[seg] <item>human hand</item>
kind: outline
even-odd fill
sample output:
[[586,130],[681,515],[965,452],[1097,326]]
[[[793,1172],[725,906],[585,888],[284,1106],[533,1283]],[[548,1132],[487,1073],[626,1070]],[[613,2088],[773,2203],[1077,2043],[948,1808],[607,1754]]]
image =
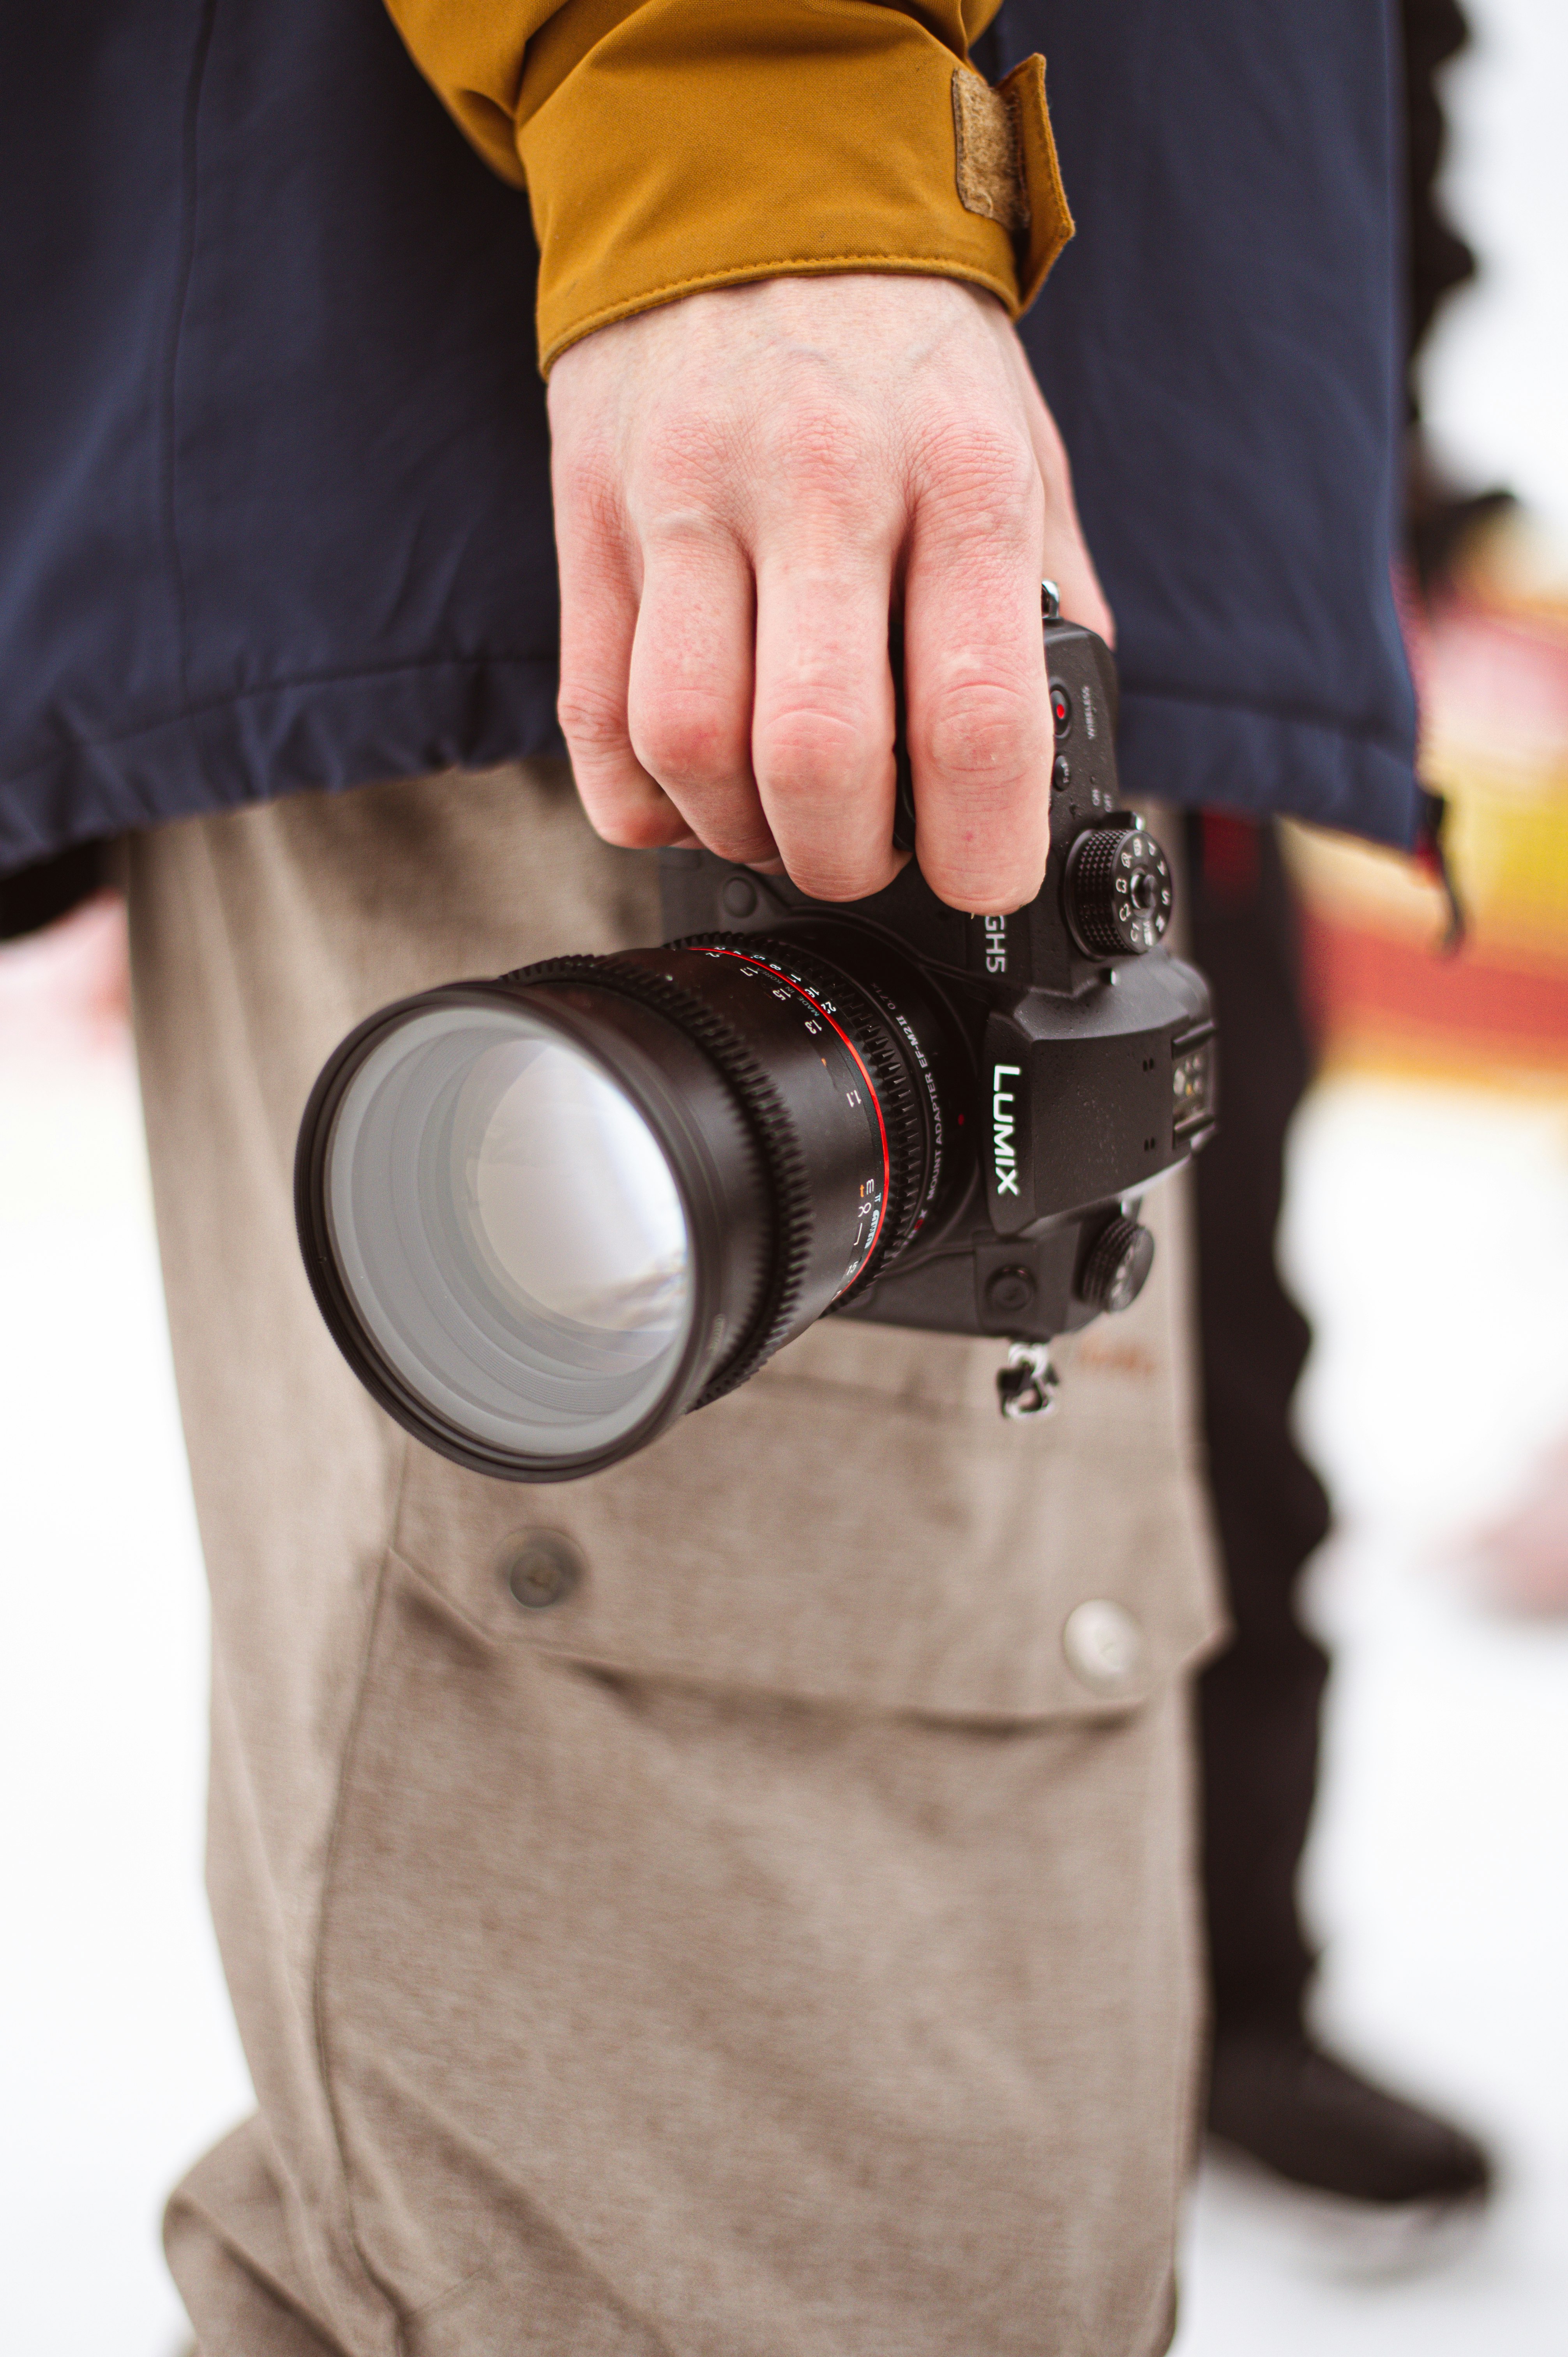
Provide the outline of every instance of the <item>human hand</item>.
[[599,834],[618,845],[702,844],[729,860],[785,868],[802,891],[829,901],[865,897],[896,875],[893,688],[887,656],[889,611],[903,606],[907,709],[920,869],[943,900],[972,912],[1004,912],[1034,898],[1045,870],[1053,737],[1040,637],[1039,580],[1055,579],[1065,613],[1110,637],[1112,624],[1078,524],[1066,455],[1013,328],[993,299],[956,280],[848,274],[774,280],[690,296],[594,332],[557,360],[549,388],[562,602],[561,719],[582,800]]

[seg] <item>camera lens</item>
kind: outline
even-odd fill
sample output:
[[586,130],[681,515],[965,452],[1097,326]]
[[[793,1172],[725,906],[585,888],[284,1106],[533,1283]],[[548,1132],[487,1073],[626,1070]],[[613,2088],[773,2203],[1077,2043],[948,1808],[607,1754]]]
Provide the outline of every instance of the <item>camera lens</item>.
[[655,1133],[630,1096],[575,1046],[519,1006],[434,1006],[387,1030],[357,1066],[336,1111],[323,1170],[326,1224],[347,1298],[392,1373],[437,1412],[493,1447],[549,1448],[556,1435],[578,1448],[610,1438],[644,1409],[688,1336],[693,1307],[690,1231],[677,1183]]
[[295,1195],[302,1245],[317,1298],[339,1345],[371,1392],[419,1438],[474,1469],[524,1480],[575,1477],[629,1455],[685,1410],[741,1383],[783,1341],[875,1275],[930,1211],[940,1174],[940,1055],[927,1055],[909,1013],[812,945],[715,936],[672,949],[553,962],[490,982],[435,991],[382,1011],[343,1043],[318,1080],[301,1129]]

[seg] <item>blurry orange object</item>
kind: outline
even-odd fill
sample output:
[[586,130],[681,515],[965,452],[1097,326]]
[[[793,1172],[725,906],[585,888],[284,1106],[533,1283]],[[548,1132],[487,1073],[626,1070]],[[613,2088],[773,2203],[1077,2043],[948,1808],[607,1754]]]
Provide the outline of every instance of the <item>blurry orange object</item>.
[[1450,804],[1444,846],[1469,920],[1469,936],[1457,957],[1438,954],[1445,914],[1440,887],[1412,860],[1301,826],[1290,829],[1292,860],[1304,897],[1304,987],[1326,1064],[1555,1089],[1568,1084],[1568,607],[1522,599],[1510,607],[1495,578],[1455,597],[1426,620],[1412,651],[1423,700],[1422,774]]

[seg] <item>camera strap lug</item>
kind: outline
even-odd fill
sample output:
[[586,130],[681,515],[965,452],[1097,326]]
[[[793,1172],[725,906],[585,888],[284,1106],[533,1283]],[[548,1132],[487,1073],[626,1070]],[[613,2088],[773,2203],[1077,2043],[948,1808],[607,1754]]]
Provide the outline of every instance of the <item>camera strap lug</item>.
[[1053,1413],[1061,1380],[1050,1359],[1050,1344],[1022,1340],[1010,1341],[1005,1364],[998,1371],[996,1381],[1000,1409],[1004,1417],[1013,1421]]

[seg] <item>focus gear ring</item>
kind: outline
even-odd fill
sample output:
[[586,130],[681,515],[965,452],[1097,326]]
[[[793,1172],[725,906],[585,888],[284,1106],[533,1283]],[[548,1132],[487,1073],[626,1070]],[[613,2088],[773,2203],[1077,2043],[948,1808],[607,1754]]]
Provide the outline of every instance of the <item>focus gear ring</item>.
[[882,1013],[869,992],[836,966],[791,940],[715,932],[683,937],[669,946],[680,950],[720,949],[737,952],[786,980],[795,978],[832,1004],[865,1068],[884,1124],[887,1144],[888,1199],[876,1244],[854,1279],[831,1306],[835,1309],[859,1298],[908,1240],[923,1200],[922,1178],[927,1143],[921,1107],[904,1056],[895,1040],[892,1019]]

